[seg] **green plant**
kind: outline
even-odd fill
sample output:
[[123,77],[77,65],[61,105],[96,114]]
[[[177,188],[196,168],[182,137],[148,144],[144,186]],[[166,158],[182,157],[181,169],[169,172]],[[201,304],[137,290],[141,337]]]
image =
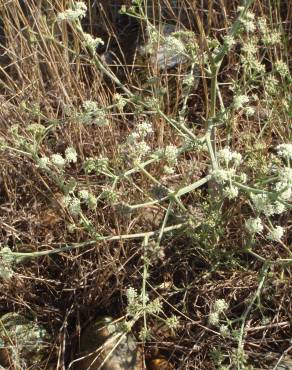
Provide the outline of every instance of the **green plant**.
[[[218,349],[215,366],[243,369],[249,366],[246,351],[247,322],[250,316],[253,324],[258,321],[256,302],[263,297],[264,285],[271,270],[275,270],[275,279],[284,280],[292,261],[288,220],[291,209],[291,74],[289,69],[286,36],[279,21],[272,20],[280,14],[276,5],[269,4],[270,20],[257,1],[247,0],[236,10],[237,18],[231,21],[227,15],[224,26],[211,15],[208,27],[204,23],[203,11],[196,4],[190,10],[186,1],[183,10],[196,25],[185,26],[177,15],[176,24],[167,25],[160,9],[150,12],[147,1],[135,0],[130,7],[122,6],[121,13],[138,21],[147,39],[137,50],[143,57],[145,73],[139,77],[139,66],[126,66],[122,61],[111,67],[100,50],[111,42],[96,36],[89,27],[91,12],[83,2],[72,1],[65,10],[60,2],[32,22],[19,9],[13,8],[29,34],[19,33],[22,54],[36,58],[30,84],[27,60],[17,60],[11,31],[14,27],[9,8],[3,11],[8,37],[7,51],[18,78],[14,81],[6,68],[0,68],[4,76],[3,90],[13,103],[13,108],[7,103],[13,125],[3,125],[0,134],[1,165],[4,169],[3,196],[10,205],[15,198],[15,215],[23,209],[30,213],[32,201],[25,198],[25,193],[34,194],[37,207],[57,200],[62,238],[48,235],[39,240],[24,233],[14,238],[9,237],[18,227],[8,227],[3,236],[0,265],[1,275],[8,283],[14,280],[25,259],[35,267],[43,256],[57,265],[59,260],[67,259],[81,275],[72,280],[90,281],[96,264],[100,263],[96,271],[103,271],[107,276],[101,284],[111,297],[113,284],[120,294],[120,302],[127,298],[124,335],[138,327],[138,334],[144,345],[153,337],[152,320],[165,323],[175,332],[182,320],[190,324],[189,337],[193,341],[199,328],[206,330],[198,336],[213,335],[208,343],[223,339],[227,345],[226,353]],[[227,291],[210,293],[222,276],[235,288],[232,275],[244,280],[248,276],[248,283],[255,292],[251,297]],[[6,189],[14,189],[8,169],[23,175],[26,167],[30,168],[16,185],[14,196]],[[237,311],[234,318],[229,317],[229,308]],[[170,285],[169,291],[161,288],[165,281]],[[201,283],[206,291],[200,293],[196,290]],[[229,307],[220,299],[225,293]],[[31,91],[28,99],[22,92]],[[269,315],[264,308],[260,315]],[[87,255],[95,252],[93,260]],[[188,362],[186,351],[182,357]],[[168,25],[171,32],[164,32]]]

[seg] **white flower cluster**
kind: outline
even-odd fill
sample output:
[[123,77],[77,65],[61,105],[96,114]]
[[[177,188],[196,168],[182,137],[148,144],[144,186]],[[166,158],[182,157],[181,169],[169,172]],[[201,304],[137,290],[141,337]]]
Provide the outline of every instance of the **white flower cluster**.
[[165,147],[164,152],[164,157],[168,164],[168,165],[172,167],[176,165],[177,163],[177,159],[179,152],[178,153],[178,148],[174,145],[169,145]]
[[99,156],[101,157],[94,157],[86,158],[85,162],[84,163],[84,169],[87,174],[93,173],[94,172],[97,174],[107,171],[109,163],[109,159],[107,157],[103,157]]
[[78,196],[77,196],[72,192],[71,192],[63,198],[63,204],[69,211],[72,215],[79,215],[81,212],[81,205],[84,204],[90,209],[92,210],[96,209],[97,203],[97,198],[90,192],[86,189],[83,189],[78,192]]
[[149,24],[148,24],[146,28],[146,35],[147,33],[149,40],[149,44],[147,45],[152,45],[158,43],[159,41],[161,36],[157,29],[153,26]]
[[278,80],[273,76],[272,75],[268,75],[264,82],[265,88],[268,94],[272,95],[276,94],[278,86]]
[[228,310],[228,305],[226,301],[223,299],[219,299],[217,300],[216,300],[213,308],[214,310],[220,313],[226,310],[227,308]]
[[244,107],[244,105],[248,103],[249,101],[249,97],[246,95],[237,95],[234,97],[233,104],[235,109],[237,110]]
[[246,58],[251,59],[251,58],[255,58],[256,53],[257,55],[258,48],[257,46],[257,42],[254,38],[250,38],[248,42],[244,43],[241,50],[246,54]]
[[237,187],[233,185],[228,186],[223,189],[223,194],[226,198],[231,199],[233,199],[237,197],[239,193],[239,191]]
[[280,156],[288,160],[292,160],[292,144],[288,143],[286,144],[281,144],[277,146],[277,150],[279,155]]
[[148,41],[145,46],[141,50],[141,54],[147,54],[151,56],[150,60],[152,61],[153,65],[157,65],[160,69],[171,68],[185,61],[190,58],[194,60],[197,58],[197,45],[194,41],[193,33],[190,32],[176,31],[174,25],[167,24],[162,26],[161,30],[157,30],[155,27],[150,25],[147,27]]
[[258,26],[259,30],[262,34],[265,34],[269,29],[269,27],[268,27],[266,18],[262,17],[259,17],[257,21]]
[[251,198],[255,208],[256,209],[258,213],[263,213],[266,217],[271,216],[275,214],[279,214],[283,213],[286,209],[284,205],[281,202],[277,201],[272,201],[267,194],[251,194]]
[[228,35],[224,37],[224,44],[229,48],[227,49],[231,49],[233,45],[234,46],[236,43],[236,41],[234,37],[229,35]]
[[244,67],[247,69],[252,71],[252,73],[262,74],[265,73],[265,65],[260,62],[257,57],[257,53],[258,49],[257,40],[254,38],[250,38],[250,40],[244,43],[242,47],[241,61]]
[[[0,249],[0,278],[4,280],[8,280],[12,277],[14,273],[12,268],[13,262],[12,252],[10,248],[6,246],[5,246]],[[1,248],[1,244],[0,246]]]
[[[226,336],[230,335],[230,331],[227,325],[220,325],[219,329],[220,333],[223,337],[227,337]],[[222,368],[220,369],[224,370],[224,368]]]
[[113,97],[114,102],[119,111],[122,112],[127,103],[127,100],[120,94],[119,93],[115,93]]
[[76,150],[72,147],[68,147],[65,151],[65,159],[60,153],[52,154],[50,158],[46,156],[41,157],[39,158],[37,163],[38,167],[42,169],[46,169],[51,165],[56,166],[59,170],[63,170],[66,165],[72,163],[76,163],[77,161],[77,154]]
[[165,322],[168,327],[173,330],[177,328],[179,325],[179,318],[175,315],[173,315],[167,319],[166,320]]
[[[150,314],[156,314],[160,313],[162,309],[162,305],[159,299],[159,298],[154,299],[154,300],[149,302],[149,298],[148,296],[144,297],[144,302],[142,296],[138,294],[137,290],[131,287],[127,289],[126,295],[128,303],[127,306],[127,314],[132,317],[143,314],[143,312]],[[143,303],[147,303],[146,305]]]
[[68,147],[65,151],[65,157],[66,163],[76,163],[77,161],[77,154],[76,150],[72,147]]
[[100,38],[94,38],[91,34],[85,33],[83,33],[84,41],[86,46],[89,48],[91,52],[95,53],[96,50],[99,45],[104,45],[104,41]]
[[235,169],[231,168],[232,169],[227,169],[219,168],[212,171],[212,175],[215,180],[218,184],[223,184],[230,180],[235,174]]
[[143,158],[149,153],[151,149],[149,145],[144,141],[137,141],[133,143],[132,147],[133,151],[132,153],[134,158],[139,161]]
[[85,17],[87,11],[87,7],[85,3],[79,1],[74,3],[74,7],[72,9],[68,9],[63,12],[58,13],[57,20],[59,22],[66,20],[69,21],[75,21],[77,20]]
[[106,111],[102,108],[101,109],[95,101],[88,100],[83,103],[83,112],[79,114],[78,119],[80,123],[89,124],[95,124],[99,126],[106,126],[109,124],[109,120],[108,120]]
[[153,134],[153,131],[152,124],[146,121],[142,121],[144,122],[139,123],[136,128],[136,132],[139,136],[140,139],[144,139],[145,138],[149,135]]
[[185,52],[185,46],[183,42],[178,38],[174,36],[170,35],[170,36],[165,37],[164,43],[166,55],[167,58],[170,58],[178,55],[179,54],[184,54]]
[[248,106],[244,108],[244,112],[247,117],[250,117],[254,115],[255,113],[255,109],[253,107],[249,106]]
[[27,126],[27,131],[36,136],[43,135],[46,130],[46,127],[40,124],[36,123],[32,123]]
[[269,232],[267,236],[267,238],[273,241],[280,241],[284,234],[284,228],[280,226],[275,226],[277,227],[273,227]]
[[284,78],[289,76],[290,74],[289,69],[287,65],[284,61],[280,60],[279,60],[275,62],[275,67],[276,71],[280,74],[280,76]]
[[220,315],[225,311],[228,309],[228,305],[226,301],[223,299],[220,299],[216,300],[213,306],[213,308],[209,315],[209,323],[212,325],[216,326],[219,324],[220,320]]
[[129,135],[127,139],[127,147],[126,151],[130,158],[137,161],[141,161],[141,159],[147,155],[150,151],[150,146],[146,143],[145,138],[146,140],[147,136],[151,135],[153,132],[152,124],[146,121],[142,122],[136,126],[135,130],[130,134]]
[[[245,222],[245,226],[248,232],[253,236],[258,233],[262,232],[264,227],[260,218],[261,217],[257,217],[255,218],[250,218]],[[269,232],[267,235],[267,239],[269,239],[275,241],[280,241],[280,240],[284,234],[284,228],[280,226],[273,227],[272,225],[272,229],[268,228]],[[263,208],[265,204],[264,214],[268,216],[271,214],[279,213],[281,212],[277,212],[275,205],[272,206],[271,204],[267,204],[266,205],[263,200],[262,202],[256,204],[256,207],[259,212],[260,207],[258,207],[259,205]],[[257,201],[259,200],[258,198]]]
[[267,25],[267,21],[265,18],[261,17],[260,17],[257,22],[258,23],[258,27],[261,34],[261,38],[263,43],[267,46],[272,46],[277,44],[281,42],[281,33],[278,31],[274,30],[270,30],[269,26]]
[[[232,184],[233,177],[236,175],[236,169],[242,161],[242,157],[240,153],[236,152],[232,152],[228,146],[218,151],[217,156],[220,165],[222,166],[212,171],[212,175],[215,181],[219,184],[224,185],[228,185],[223,188],[223,195],[229,199],[233,199],[237,197],[239,192],[237,187]],[[239,176],[241,182],[246,182],[246,178],[245,173]]]
[[280,182],[285,183],[287,187],[291,187],[292,185],[292,168],[288,167],[284,167],[279,170],[279,176]]
[[291,198],[292,188],[292,169],[289,167],[285,167],[280,169],[278,173],[278,177],[279,181],[276,182],[274,190],[278,193],[279,198],[283,200],[288,200]]
[[147,304],[146,308],[146,312],[149,314],[153,314],[154,315],[160,313],[162,310],[162,304],[159,298],[157,298]]
[[105,187],[107,188],[104,188],[102,193],[100,197],[110,204],[114,204],[117,203],[118,198],[118,194],[115,190],[110,187]]
[[69,194],[63,198],[63,203],[66,208],[68,208],[69,212],[73,215],[79,215],[81,212],[81,203],[80,199],[72,194]]
[[[242,15],[241,22],[242,24],[245,30],[245,31],[250,33],[254,32],[256,28],[255,19],[255,14],[249,11],[247,11],[243,17]],[[241,11],[242,9],[242,7],[238,7],[238,10]]]
[[195,78],[193,74],[188,74],[184,77],[183,82],[183,84],[188,87],[190,87],[194,86],[195,80]]
[[51,163],[60,169],[63,169],[65,166],[66,162],[65,158],[63,158],[61,154],[57,153],[52,155],[51,155],[50,159]]
[[266,68],[264,64],[263,64],[259,61],[258,60],[254,60],[251,64],[250,66],[253,71],[258,74],[264,74],[266,72]]
[[263,231],[263,225],[261,220],[258,216],[257,218],[249,218],[249,219],[245,221],[245,226],[248,231],[251,235],[253,235],[257,233],[259,233]]
[[[286,211],[285,201],[291,199],[292,189],[292,169],[288,167],[287,167],[273,169],[277,174],[277,180],[272,186],[271,193],[262,193],[256,194],[252,193],[250,196],[254,206],[258,214],[262,214],[267,217],[280,214]],[[245,224],[246,228],[251,235],[254,235],[263,231],[263,225],[261,219],[259,217],[248,219]],[[280,226],[272,226],[270,230],[267,226],[268,230],[267,238],[274,241],[280,241],[284,234],[284,228]],[[282,144],[277,147],[279,156],[286,158],[290,158],[289,150],[291,151],[292,146],[289,144]]]
[[179,154],[179,150],[176,146],[171,144],[162,149],[157,150],[155,154],[158,156],[156,157],[163,159],[166,163],[163,169],[165,174],[170,175],[174,173],[174,168],[177,164],[177,159]]
[[[275,184],[274,190],[278,193],[278,197],[282,200],[290,200],[290,199],[292,195],[292,189],[291,185],[287,184],[289,183],[285,181],[280,181]],[[281,204],[282,207],[285,207],[283,206],[285,205]]]
[[276,30],[269,32],[268,32],[263,35],[262,38],[263,43],[268,46],[273,46],[281,43],[281,33],[278,31],[274,31]]
[[174,166],[178,165],[177,164],[177,158],[179,153],[177,147],[173,145],[168,145],[164,150],[163,156],[168,164],[163,167],[163,170],[166,175],[170,175],[174,174]]
[[150,340],[151,338],[151,333],[149,329],[144,327],[139,331],[139,337],[140,341],[144,342]]
[[92,210],[96,209],[97,203],[97,198],[91,193],[86,189],[78,191],[78,195],[79,199],[85,203],[88,207],[88,208]]
[[50,159],[46,156],[42,156],[44,157],[40,157],[38,160],[37,165],[40,169],[44,169],[48,168],[49,162],[50,164]]
[[224,162],[225,165],[228,166],[229,162],[233,161],[234,165],[237,166],[242,162],[242,157],[240,153],[236,152],[232,152],[229,147],[226,147],[218,151],[217,156],[218,159]]

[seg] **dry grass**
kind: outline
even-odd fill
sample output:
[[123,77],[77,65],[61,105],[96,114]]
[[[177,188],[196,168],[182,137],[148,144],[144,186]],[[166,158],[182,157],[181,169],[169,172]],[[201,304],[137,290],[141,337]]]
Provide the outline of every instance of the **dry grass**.
[[[83,165],[86,158],[102,155],[109,158],[111,168],[123,172],[130,168],[122,159],[122,143],[144,115],[138,115],[134,104],[129,104],[123,114],[114,109],[108,116],[108,127],[84,126],[66,115],[67,105],[77,112],[86,100],[96,101],[102,107],[111,106],[114,94],[122,90],[93,65],[78,33],[71,25],[54,23],[56,13],[68,8],[70,1],[52,0],[31,1],[5,0],[0,3],[0,26],[6,37],[1,39],[0,74],[0,135],[11,149],[0,151],[0,242],[16,252],[39,252],[94,240],[92,232],[63,206],[61,189],[51,177],[36,166],[33,158],[22,153],[11,125],[18,125],[18,135],[31,144],[34,137],[26,130],[30,123],[43,124],[48,130],[39,147],[39,156],[63,153],[68,146],[76,148],[79,160],[66,170],[65,181],[75,179],[79,188],[89,188],[98,195],[112,183],[105,175],[86,174]],[[184,195],[181,199],[187,211],[182,211],[177,204],[173,206],[168,225],[186,222],[192,216],[198,222],[195,228],[187,226],[164,236],[161,243],[165,257],[152,260],[147,281],[147,290],[151,298],[159,297],[163,302],[165,316],[178,315],[181,326],[173,333],[151,317],[148,322],[152,335],[151,340],[142,345],[147,359],[160,352],[177,369],[220,369],[220,356],[225,356],[223,362],[235,370],[237,341],[233,336],[224,337],[207,321],[214,301],[223,298],[229,303],[228,320],[236,320],[244,315],[259,286],[263,262],[243,249],[248,241],[243,222],[252,214],[244,196],[219,203],[220,212],[213,208],[212,192],[204,185],[200,190]],[[36,316],[55,338],[49,360],[57,369],[64,369],[77,353],[80,331],[100,314],[122,317],[126,311],[125,291],[130,285],[140,291],[143,279],[143,249],[139,240],[93,241],[89,246],[29,260],[15,266],[12,278],[0,284],[1,314],[11,311]],[[271,264],[262,289],[246,318],[244,348],[250,365],[269,369],[290,345],[291,295],[291,265]],[[275,99],[272,110],[263,99],[256,102],[256,115],[252,118],[233,112],[228,123],[217,128],[217,145],[220,149],[227,144],[247,157],[245,171],[252,176],[264,170],[272,147],[291,139],[291,116],[282,109],[282,102],[289,94],[289,90]],[[131,92],[141,94],[144,88],[140,78],[142,68],[152,73],[153,66],[140,63],[134,51],[127,48],[129,41],[119,35],[119,27],[125,27],[125,19],[119,26],[106,1],[88,2],[89,14],[83,21],[85,30],[104,39],[105,44],[99,51],[100,55],[109,50],[114,52],[122,64],[111,69]],[[206,37],[222,37],[236,16],[237,1],[179,1],[178,13],[172,11],[169,0],[155,2],[154,22],[160,19],[163,6],[168,7],[168,14],[180,27],[196,31],[199,45],[205,49]],[[130,234],[159,230],[168,205],[167,201],[140,209],[126,216],[119,213],[116,206],[101,200],[96,209],[84,211],[95,233],[106,236]],[[280,46],[270,49],[264,56],[267,70],[271,70],[276,55],[291,64],[292,24],[292,2],[276,2],[254,1],[253,10],[258,16],[266,16],[276,28],[280,27],[287,40]],[[210,161],[207,151],[194,150],[182,154],[174,175],[163,175],[163,163],[152,163],[146,170],[167,187],[175,189],[196,181],[206,175]],[[206,118],[210,109],[210,82],[201,64],[199,86],[188,101],[188,126],[198,138],[204,134]],[[119,202],[137,204],[149,201],[153,184],[144,172],[139,171],[118,183]],[[183,144],[181,138],[160,114],[152,114],[154,134],[149,143],[152,148]],[[159,81],[168,91],[164,100],[164,111],[167,117],[175,117],[183,99],[181,77],[159,76]],[[238,67],[238,50],[225,57],[218,78],[220,82],[245,79]],[[268,241],[263,237],[258,239],[256,253],[268,260],[291,257],[281,244]],[[287,227],[284,243],[288,248],[291,241],[291,211],[276,217],[277,223]],[[234,99],[227,85],[220,85],[221,95],[226,106]],[[142,324],[139,320],[134,327],[134,334],[138,334]],[[259,115],[270,108],[268,121]],[[235,321],[232,328],[239,330],[241,325]],[[45,361],[39,369],[48,368]],[[140,39],[146,38],[141,30]],[[68,225],[76,225],[72,231]]]

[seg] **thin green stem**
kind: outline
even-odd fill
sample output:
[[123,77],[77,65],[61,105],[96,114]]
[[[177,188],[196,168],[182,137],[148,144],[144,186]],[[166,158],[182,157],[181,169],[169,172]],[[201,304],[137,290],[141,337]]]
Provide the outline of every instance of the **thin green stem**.
[[260,275],[261,276],[259,284],[257,289],[249,304],[241,318],[242,323],[240,328],[238,340],[237,358],[237,362],[238,370],[243,370],[242,363],[241,358],[242,360],[242,356],[244,349],[244,330],[246,322],[247,319],[255,302],[260,296],[265,280],[269,270],[269,265],[265,263],[262,268]]
[[143,273],[142,290],[142,295],[143,311],[144,327],[145,333],[147,330],[147,323],[146,308],[147,304],[146,287],[147,279],[148,275],[149,261],[147,257],[147,252],[146,250],[148,246],[149,242],[149,236],[146,235],[143,240],[142,247],[143,245],[144,257]]
[[[139,239],[147,237],[149,238],[159,234],[160,230],[155,231],[151,231],[132,234],[126,234],[111,236],[102,236],[98,237],[94,240],[90,240],[85,242],[79,243],[75,243],[71,245],[53,249],[54,250],[48,250],[36,252],[4,252],[4,253],[0,251],[0,256],[3,255],[17,261],[17,259],[21,260],[27,258],[35,258],[61,253],[63,252],[95,245],[99,242],[104,242],[124,240]],[[186,223],[181,223],[171,226],[165,227],[164,232],[172,232],[180,229],[186,226]]]
[[156,204],[169,199],[173,199],[178,198],[190,192],[191,192],[200,187],[212,179],[212,175],[208,175],[192,184],[186,186],[176,191],[171,192],[166,196],[162,198],[155,200],[139,204],[133,205],[132,204],[131,209],[135,209],[142,208]]

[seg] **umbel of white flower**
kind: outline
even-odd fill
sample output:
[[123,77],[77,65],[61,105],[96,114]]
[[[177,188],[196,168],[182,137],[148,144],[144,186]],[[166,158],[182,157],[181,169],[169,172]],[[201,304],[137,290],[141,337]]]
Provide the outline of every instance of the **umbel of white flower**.
[[209,323],[214,326],[218,325],[220,320],[219,315],[219,313],[215,311],[216,312],[211,312],[209,315]]
[[81,203],[80,199],[72,195],[68,195],[64,197],[63,200],[64,205],[68,208],[69,212],[73,215],[79,215],[81,212]]
[[256,210],[260,213],[262,213],[266,215],[266,216],[270,216],[276,214],[280,214],[285,211],[285,207],[279,202],[278,201],[272,202],[269,198],[267,194],[251,194],[251,198],[255,207]]
[[[255,20],[255,14],[249,11],[248,10],[242,18],[241,17],[241,22],[246,32],[247,32],[251,33],[255,31],[256,27],[254,20]],[[243,7],[238,7],[238,11],[242,11],[243,9]]]
[[235,109],[238,109],[243,108],[244,105],[249,102],[249,97],[246,95],[239,95],[235,96],[233,103]]
[[85,3],[83,2],[78,1],[78,2],[73,3],[73,7],[62,12],[58,13],[57,20],[59,22],[66,20],[69,21],[75,21],[77,20],[85,17],[87,11],[87,7]]
[[87,124],[95,124],[99,126],[104,126],[108,125],[109,122],[106,111],[98,106],[97,102],[89,100],[88,100],[83,103],[83,112],[79,114],[78,119],[80,123]]
[[46,169],[48,166],[50,162],[50,159],[46,156],[42,156],[44,157],[39,158],[37,164],[37,166],[41,169]]
[[176,146],[172,145],[167,145],[164,152],[164,156],[167,162],[170,166],[173,166],[177,164],[178,150],[178,149]]
[[228,198],[229,199],[233,199],[237,197],[239,193],[239,191],[237,187],[233,185],[232,185],[225,187],[223,190],[223,192],[224,196]]
[[275,64],[275,68],[278,73],[284,78],[284,77],[288,77],[290,73],[289,70],[288,66],[287,65],[284,61],[280,60],[278,60]]
[[253,235],[257,233],[259,233],[263,231],[263,227],[261,219],[258,217],[256,218],[250,218],[245,222],[245,226],[249,233]]
[[219,150],[217,155],[218,159],[224,162],[225,162],[226,166],[229,162],[233,161],[234,165],[238,166],[242,161],[242,157],[240,153],[233,151],[231,151],[229,147],[222,148],[224,149]]
[[149,145],[145,142],[146,137],[152,134],[153,132],[152,124],[150,122],[144,121],[142,122],[136,126],[135,130],[128,135],[126,144],[127,146],[127,153],[129,156],[131,158],[138,161],[138,162],[149,153],[151,149]]
[[220,314],[224,312],[224,311],[228,309],[228,303],[223,299],[220,299],[216,300],[213,306],[213,308],[209,315],[209,323],[212,325],[216,326],[219,324],[220,318]]
[[223,299],[218,299],[215,301],[214,308],[215,311],[220,313],[224,311],[228,308],[228,303]]
[[292,185],[292,168],[288,167],[283,167],[279,172],[279,178],[281,182],[285,183],[287,187],[291,187]]
[[279,155],[280,156],[286,159],[291,160],[292,160],[292,144],[290,143],[286,143],[288,144],[281,144],[277,146],[277,150]]
[[95,52],[98,46],[104,44],[104,41],[100,38],[94,38],[91,34],[87,33],[83,33],[84,41],[87,47],[93,52]]
[[123,110],[127,103],[127,101],[121,94],[117,93],[115,93],[113,97],[113,99],[115,103],[115,104],[119,111],[123,111]]
[[230,179],[235,175],[235,169],[231,168],[232,169],[227,169],[219,168],[212,171],[212,176],[217,183],[219,184],[223,184],[229,180]]
[[147,136],[153,133],[153,131],[152,124],[150,122],[144,121],[137,125],[136,130],[137,134],[139,135],[140,139],[144,139]]
[[52,157],[50,158],[52,163],[57,167],[61,169],[65,166],[66,162],[64,158],[63,158],[61,154],[57,153],[50,156]]
[[280,241],[284,234],[284,228],[280,226],[277,226],[275,227],[269,231],[267,238],[273,241]]
[[154,299],[154,300],[149,302],[149,297],[146,295],[143,300],[143,296],[138,294],[137,290],[131,287],[127,289],[126,295],[128,303],[127,307],[127,311],[128,315],[133,317],[137,315],[140,315],[144,312],[150,314],[158,314],[162,309],[162,305],[159,299],[159,298]]
[[76,150],[72,147],[68,147],[65,151],[65,156],[67,164],[68,163],[76,163],[77,161],[77,154]]
[[[176,31],[176,26],[169,24],[164,24],[159,31],[153,26],[149,24],[147,28],[148,40],[147,44],[141,49],[141,54],[150,54],[151,58],[152,64],[157,66],[160,69],[168,69],[185,62],[192,56],[189,48],[190,43],[196,50],[196,44],[193,39],[191,32]],[[190,38],[192,38],[192,43],[189,42]]]

